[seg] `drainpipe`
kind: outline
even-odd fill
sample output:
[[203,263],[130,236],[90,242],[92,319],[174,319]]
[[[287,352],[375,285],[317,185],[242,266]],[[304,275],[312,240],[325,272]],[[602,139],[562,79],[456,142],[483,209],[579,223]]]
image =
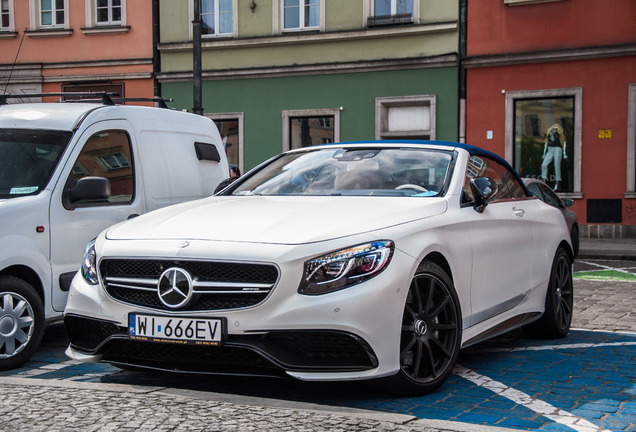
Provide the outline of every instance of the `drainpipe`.
[[154,97],[161,97],[161,85],[156,77],[161,71],[160,53],[159,52],[158,45],[160,41],[160,23],[159,0],[152,0],[152,23],[153,51],[153,69],[154,91]]
[[201,60],[201,29],[202,25],[201,18],[201,0],[194,0],[194,8],[193,33],[193,95],[194,107],[192,108],[192,112],[199,115],[203,115],[202,98],[202,83]]
[[459,81],[458,85],[459,95],[459,143],[466,143],[466,125],[467,121],[466,116],[466,100],[467,96],[466,71],[463,62],[467,52],[467,0],[460,0],[459,7],[459,16],[460,20],[459,25],[459,61],[458,65],[459,71]]

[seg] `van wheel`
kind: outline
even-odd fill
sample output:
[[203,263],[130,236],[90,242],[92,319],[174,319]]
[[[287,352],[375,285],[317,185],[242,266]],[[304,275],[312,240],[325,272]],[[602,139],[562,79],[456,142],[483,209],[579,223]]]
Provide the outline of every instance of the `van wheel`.
[[15,368],[27,361],[40,345],[43,336],[45,320],[42,301],[32,286],[23,280],[12,276],[0,276],[0,370],[6,370]]
[[397,374],[384,380],[385,388],[391,392],[406,396],[431,393],[445,381],[451,373],[459,355],[462,331],[461,308],[452,281],[442,268],[432,262],[424,261],[420,266],[411,282],[403,313],[401,335],[399,347],[400,369]]

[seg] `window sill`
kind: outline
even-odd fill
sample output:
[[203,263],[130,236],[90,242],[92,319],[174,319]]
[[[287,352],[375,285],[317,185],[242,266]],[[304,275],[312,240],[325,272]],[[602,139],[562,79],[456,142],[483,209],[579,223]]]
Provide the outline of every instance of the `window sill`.
[[27,36],[32,37],[67,37],[72,35],[73,31],[72,29],[58,28],[60,29],[48,29],[28,30],[25,32]]
[[624,193],[624,198],[629,198],[627,199],[636,198],[636,192],[632,191],[629,191]]
[[399,14],[395,15],[389,15],[373,16],[369,16],[367,20],[367,27],[371,28],[378,27],[390,26],[401,25],[409,25],[414,23],[413,16],[410,14]]
[[0,39],[5,39],[16,38],[18,35],[18,33],[14,31],[0,31]]
[[130,26],[98,26],[94,27],[85,27],[80,29],[83,33],[87,35],[104,34],[109,34],[126,33],[130,31]]

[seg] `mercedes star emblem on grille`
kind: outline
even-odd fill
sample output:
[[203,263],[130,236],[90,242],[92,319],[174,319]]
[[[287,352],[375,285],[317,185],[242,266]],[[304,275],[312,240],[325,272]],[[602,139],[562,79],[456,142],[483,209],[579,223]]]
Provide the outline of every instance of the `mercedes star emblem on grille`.
[[190,274],[181,268],[173,267],[164,271],[160,276],[157,288],[159,298],[164,305],[174,309],[179,308],[187,304],[191,298],[193,293],[193,283]]

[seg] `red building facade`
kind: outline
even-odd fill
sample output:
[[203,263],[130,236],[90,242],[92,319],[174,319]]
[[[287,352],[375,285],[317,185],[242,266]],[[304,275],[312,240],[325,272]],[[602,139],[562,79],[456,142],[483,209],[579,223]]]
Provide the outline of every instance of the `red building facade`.
[[467,142],[493,151],[505,157],[523,177],[541,177],[562,196],[574,200],[573,210],[578,214],[582,237],[636,238],[636,1],[616,0],[600,3],[592,0],[472,0],[467,2],[466,55],[463,62],[466,72],[465,138]]

